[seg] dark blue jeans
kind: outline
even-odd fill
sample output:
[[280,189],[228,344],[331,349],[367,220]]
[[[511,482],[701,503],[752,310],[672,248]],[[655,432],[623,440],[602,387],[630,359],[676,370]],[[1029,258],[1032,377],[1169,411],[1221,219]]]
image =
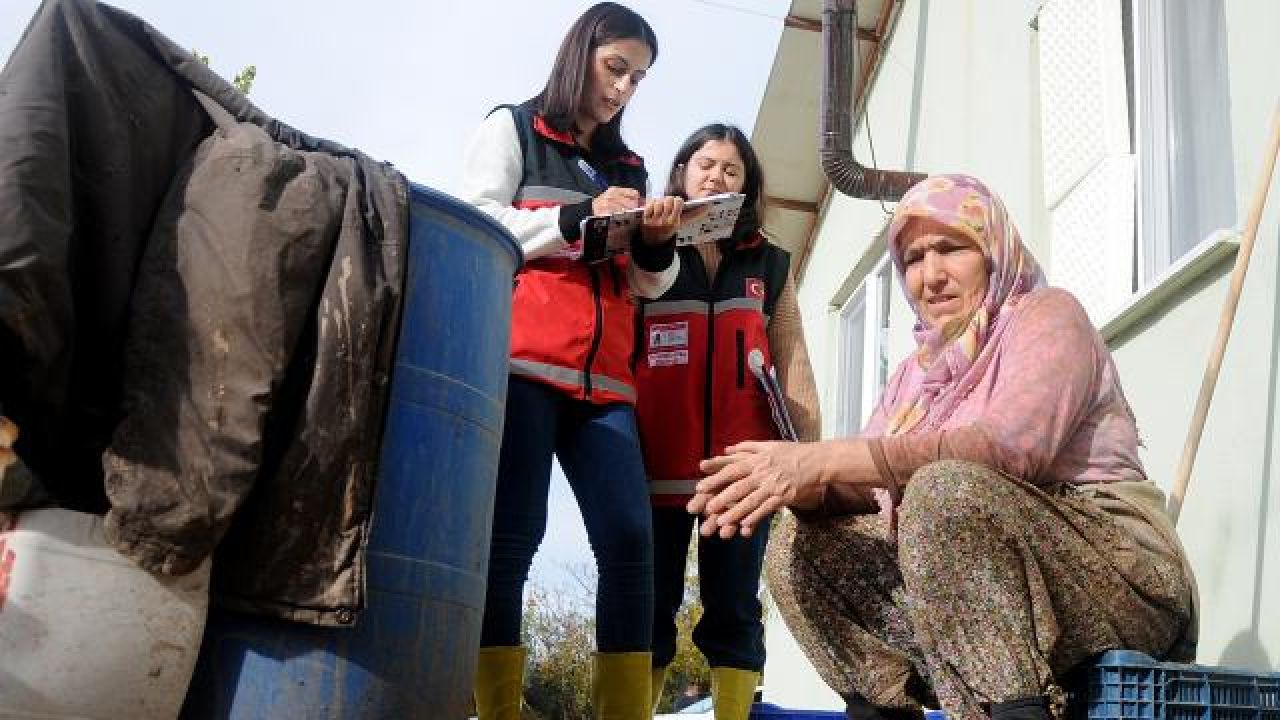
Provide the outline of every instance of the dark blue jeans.
[[[712,667],[728,667],[759,672],[763,667],[765,656],[762,609],[758,596],[760,575],[770,523],[759,524],[751,538],[738,536],[728,540],[698,536],[698,569],[700,593],[704,611],[693,632],[693,641]],[[685,595],[685,567],[688,548],[696,517],[679,508],[658,507],[653,509],[654,538],[655,602],[653,657],[654,668],[669,665],[675,655],[677,630],[675,620]]]
[[598,570],[596,601],[596,641],[599,652],[646,652],[650,647],[653,610],[653,549],[649,501],[633,408],[624,404],[597,405],[572,399],[547,385],[512,377],[509,381],[505,421],[496,492],[485,607],[481,636],[481,646],[519,646],[523,590],[534,554],[545,535],[552,456],[557,456],[579,505]]

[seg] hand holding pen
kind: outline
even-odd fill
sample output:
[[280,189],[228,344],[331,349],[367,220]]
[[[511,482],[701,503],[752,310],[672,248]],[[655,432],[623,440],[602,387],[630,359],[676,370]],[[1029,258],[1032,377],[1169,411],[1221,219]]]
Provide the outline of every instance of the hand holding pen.
[[634,189],[614,186],[606,188],[592,200],[592,215],[609,215],[635,209],[641,206],[642,200],[641,194]]
[[624,187],[610,186],[603,176],[584,159],[579,157],[577,164],[579,168],[599,193],[592,200],[591,210],[593,215],[608,215],[635,209],[641,206],[643,198],[639,191]]
[[592,201],[592,213],[596,215],[607,215],[643,207],[641,236],[646,244],[659,245],[672,240],[681,220],[683,201],[680,197],[668,196],[648,201],[637,191],[629,188],[609,186],[604,178],[585,159],[579,158],[578,165],[600,192]]

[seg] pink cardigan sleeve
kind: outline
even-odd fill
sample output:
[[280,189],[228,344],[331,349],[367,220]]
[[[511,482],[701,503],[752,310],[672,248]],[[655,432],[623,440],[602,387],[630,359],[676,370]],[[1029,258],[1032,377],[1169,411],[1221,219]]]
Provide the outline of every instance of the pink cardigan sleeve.
[[1064,290],[1050,289],[1030,294],[1016,310],[1018,315],[1008,329],[985,379],[974,391],[988,393],[983,414],[971,423],[930,432],[872,439],[879,444],[893,480],[902,486],[918,468],[939,459],[957,459],[975,462],[1033,483],[1045,480],[1046,471],[1074,436],[1097,394],[1103,350],[1095,329],[1077,300]]

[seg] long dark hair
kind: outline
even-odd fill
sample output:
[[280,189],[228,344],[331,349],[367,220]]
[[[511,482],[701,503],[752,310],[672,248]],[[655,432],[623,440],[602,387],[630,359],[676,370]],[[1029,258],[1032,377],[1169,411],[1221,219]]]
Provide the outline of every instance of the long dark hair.
[[[528,103],[545,118],[551,127],[564,133],[572,130],[582,104],[587,75],[594,61],[593,52],[598,47],[618,40],[634,38],[647,44],[651,52],[651,65],[658,57],[658,44],[653,29],[639,14],[615,2],[600,2],[585,11],[570,28],[562,42],[544,89]],[[620,132],[624,106],[609,122],[598,127],[591,136],[593,151],[614,155],[629,152]]]
[[739,215],[738,228],[758,229],[762,225],[766,208],[765,183],[763,168],[749,140],[740,128],[722,123],[712,123],[698,129],[684,142],[675,155],[664,194],[689,199],[684,185],[686,167],[693,155],[707,143],[714,140],[729,142],[735,146],[744,163],[745,181],[742,192],[745,196],[743,208]]

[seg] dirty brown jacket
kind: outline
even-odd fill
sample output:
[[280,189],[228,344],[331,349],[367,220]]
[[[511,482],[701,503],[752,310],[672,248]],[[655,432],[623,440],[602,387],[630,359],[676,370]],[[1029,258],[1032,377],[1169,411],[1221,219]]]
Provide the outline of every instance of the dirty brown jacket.
[[84,0],[49,0],[42,5],[0,76],[0,404],[24,430],[16,450],[64,506],[106,514],[108,537],[120,551],[154,573],[185,574],[215,550],[215,601],[223,605],[321,624],[351,624],[364,604],[364,555],[401,293],[408,219],[406,182],[395,169],[335,143],[310,137],[267,116],[186,52],[128,13]]

